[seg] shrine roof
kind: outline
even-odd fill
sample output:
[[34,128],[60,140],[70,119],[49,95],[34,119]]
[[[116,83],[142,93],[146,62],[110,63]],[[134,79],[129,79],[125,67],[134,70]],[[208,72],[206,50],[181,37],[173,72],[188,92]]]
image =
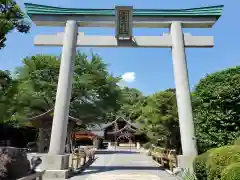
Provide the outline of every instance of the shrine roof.
[[[218,19],[222,14],[223,9],[224,5],[219,5],[217,6],[212,6],[195,8],[185,9],[134,9],[133,12],[133,16],[136,17],[146,16],[148,17],[152,16],[163,17],[214,17]],[[93,9],[71,8],[65,8],[42,5],[41,5],[29,3],[25,3],[26,10],[28,15],[30,16],[35,15],[78,15],[105,16],[115,16],[115,9]]]
[[101,124],[100,127],[101,125],[101,129],[105,129],[110,126],[114,124],[116,121],[120,121],[120,120],[124,121],[131,126],[137,129],[141,128],[139,127],[141,126],[137,123],[133,123],[128,120],[127,120],[124,118],[120,116],[121,117],[118,117],[112,122],[105,124]]
[[137,129],[140,129],[140,124],[136,123],[133,123],[127,120],[122,117],[119,117],[117,118],[113,121],[109,123],[104,123],[96,124],[90,127],[88,127],[88,131],[89,129],[92,133],[93,132],[103,133],[106,128],[112,125],[117,121],[121,119],[131,126]]
[[123,132],[125,129],[125,131],[129,131],[135,133],[138,131],[136,130],[131,128],[129,124],[128,124],[123,127],[123,128],[113,132],[108,132],[108,134],[117,134]]

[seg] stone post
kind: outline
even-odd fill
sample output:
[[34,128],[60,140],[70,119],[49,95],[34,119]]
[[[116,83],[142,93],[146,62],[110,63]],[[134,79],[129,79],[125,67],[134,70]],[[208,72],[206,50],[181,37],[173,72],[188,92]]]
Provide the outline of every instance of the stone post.
[[172,52],[173,66],[175,82],[176,90],[176,94],[178,110],[179,122],[180,126],[181,140],[183,156],[184,162],[183,166],[192,167],[192,162],[193,158],[197,155],[196,141],[195,136],[194,124],[193,120],[191,100],[189,84],[187,68],[186,57],[185,52],[184,37],[181,22],[172,22],[170,30],[172,41]]
[[50,143],[49,154],[54,155],[63,155],[64,153],[67,131],[69,111],[70,100],[72,87],[72,81],[75,63],[76,47],[77,37],[78,33],[78,29],[76,21],[70,20],[66,22],[66,26],[64,36],[63,46],[62,53],[60,69],[58,83],[56,99],[55,104],[54,115],[51,134],[51,139]]
[[40,153],[44,153],[45,144],[45,140],[44,129],[43,128],[39,128],[38,137],[39,135],[38,140],[38,152]]
[[111,143],[112,142],[108,142],[108,149],[111,149],[112,148]]
[[140,149],[141,147],[139,142],[137,142],[137,149]]

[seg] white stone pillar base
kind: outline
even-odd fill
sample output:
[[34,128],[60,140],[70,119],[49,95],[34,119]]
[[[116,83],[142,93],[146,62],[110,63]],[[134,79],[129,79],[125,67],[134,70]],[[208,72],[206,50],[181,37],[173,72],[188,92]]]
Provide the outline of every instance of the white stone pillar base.
[[184,168],[189,168],[192,172],[193,170],[193,162],[196,157],[195,155],[189,156],[191,155],[187,156],[183,155],[178,155],[177,157],[178,167],[186,169]]
[[48,179],[55,180],[53,179],[60,180],[67,179],[71,177],[72,173],[73,172],[69,169],[65,170],[46,170],[42,177],[42,180],[50,180]]
[[29,153],[27,156],[30,161],[32,157],[39,157],[42,159],[42,163],[36,168],[36,171],[41,171],[45,170],[45,172],[43,175],[43,180],[46,179],[65,179],[70,177],[72,172],[70,167],[69,166],[69,160],[70,155],[66,154],[67,155],[53,155],[38,153]]

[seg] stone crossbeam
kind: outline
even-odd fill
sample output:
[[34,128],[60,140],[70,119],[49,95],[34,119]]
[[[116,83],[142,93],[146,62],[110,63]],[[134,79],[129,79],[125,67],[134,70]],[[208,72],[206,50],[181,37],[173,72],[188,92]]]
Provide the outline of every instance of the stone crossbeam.
[[[121,41],[117,40],[115,36],[88,36],[84,35],[81,31],[78,35],[76,47],[131,47],[138,48],[136,47],[143,48],[171,48],[172,46],[172,40],[171,35],[167,33],[160,36],[134,36],[131,41]],[[193,36],[190,34],[184,34],[184,43],[185,47],[192,48],[202,47],[206,48],[210,48],[214,46],[214,40],[213,36]],[[35,37],[34,44],[37,46],[63,46],[64,33],[58,33],[54,35],[38,35]]]

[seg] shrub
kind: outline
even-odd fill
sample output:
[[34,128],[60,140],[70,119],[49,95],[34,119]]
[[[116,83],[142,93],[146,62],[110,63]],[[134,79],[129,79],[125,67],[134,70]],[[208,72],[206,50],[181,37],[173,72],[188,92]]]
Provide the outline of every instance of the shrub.
[[146,142],[148,143],[143,144],[143,148],[146,149],[151,149],[152,145],[150,142]]
[[221,180],[239,180],[240,178],[240,163],[236,163],[232,164],[225,168],[221,174]]
[[240,146],[233,145],[235,146],[224,146],[213,150],[209,153],[206,164],[207,172],[207,179],[210,180],[220,179],[222,171],[228,166],[233,163],[240,162]]
[[209,153],[210,152],[206,152],[202,154],[201,154],[195,158],[194,163],[193,161],[193,166],[195,174],[198,180],[206,180],[207,178],[206,164]]

